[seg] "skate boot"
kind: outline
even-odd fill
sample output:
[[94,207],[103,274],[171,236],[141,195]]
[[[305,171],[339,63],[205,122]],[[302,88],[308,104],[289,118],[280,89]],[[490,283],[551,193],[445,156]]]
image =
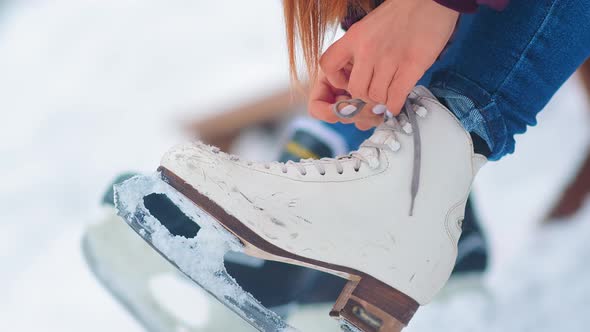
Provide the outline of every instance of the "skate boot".
[[[399,331],[408,323],[419,306],[427,304],[444,285],[453,270],[465,207],[473,177],[487,159],[473,152],[471,138],[458,121],[426,88],[416,87],[411,94],[401,115],[395,118],[388,118],[358,150],[345,157],[284,163],[259,163],[244,161],[203,144],[195,143],[178,146],[167,153],[162,160],[160,171],[164,181],[181,194],[172,199],[185,210],[195,210],[195,222],[211,221],[212,225],[200,228],[214,228],[226,232],[239,240],[234,246],[251,256],[304,266],[330,273],[348,280],[330,314],[342,320],[350,330],[374,331]],[[140,235],[152,243],[160,241],[157,225],[141,213],[127,213],[130,202],[138,201],[138,197],[150,190],[175,195],[173,191],[143,183],[127,184],[142,189],[135,192],[123,190],[119,200],[119,209]],[[190,256],[190,250],[199,243],[182,247],[166,241],[154,246],[188,275],[202,259],[202,255]],[[212,240],[203,234],[201,240]]]

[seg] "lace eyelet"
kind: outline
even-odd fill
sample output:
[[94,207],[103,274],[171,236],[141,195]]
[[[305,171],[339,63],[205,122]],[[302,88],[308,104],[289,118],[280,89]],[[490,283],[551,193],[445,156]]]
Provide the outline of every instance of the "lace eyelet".
[[326,174],[326,172],[325,172],[318,173],[322,176],[325,176]]
[[360,170],[360,168],[354,168],[354,171],[358,173]]
[[344,173],[344,171],[342,171],[337,173],[340,175],[343,175]]

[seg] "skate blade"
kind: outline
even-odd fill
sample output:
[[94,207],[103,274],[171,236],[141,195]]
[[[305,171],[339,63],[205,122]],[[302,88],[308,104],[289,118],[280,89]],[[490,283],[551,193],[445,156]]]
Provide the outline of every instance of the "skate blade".
[[271,244],[243,224],[206,196],[200,193],[184,180],[165,168],[160,167],[164,181],[177,190],[184,198],[197,205],[204,212],[211,216],[216,225],[220,225],[240,240],[246,253],[253,256],[311,268],[333,274],[349,280],[336,303],[330,315],[342,322],[343,329],[354,331],[353,327],[364,332],[393,332],[400,331],[407,325],[420,305],[415,300],[371,276],[359,271],[346,267],[323,262],[296,255]]
[[[243,252],[243,247],[239,240],[203,211],[161,179],[161,175],[157,173],[151,176],[136,176],[115,187],[115,201],[118,214],[125,219],[129,226],[155,250],[185,275],[255,328],[261,331],[298,331],[286,323],[275,313],[265,307],[250,294],[244,291],[231,276],[227,273],[223,263],[225,254],[231,251],[236,252]],[[185,214],[191,218],[200,228],[195,238],[188,238],[172,235],[160,221],[151,214],[144,204],[144,198],[151,194],[164,194]]]

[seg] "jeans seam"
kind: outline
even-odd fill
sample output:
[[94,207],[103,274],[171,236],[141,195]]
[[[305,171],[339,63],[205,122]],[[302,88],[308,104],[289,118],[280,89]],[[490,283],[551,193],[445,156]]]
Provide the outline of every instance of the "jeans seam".
[[495,98],[491,97],[490,100],[485,106],[481,107],[476,107],[477,111],[478,112],[479,112],[484,120],[483,122],[487,132],[488,136],[490,137],[492,146],[489,147],[491,151],[492,151],[495,156],[495,152],[497,149],[498,142],[496,142],[496,138],[491,129],[489,125],[489,120],[482,111],[489,108],[496,107],[496,102]]
[[530,40],[521,54],[519,58],[510,71],[491,96],[491,100],[495,100],[499,93],[510,79],[513,77],[516,71],[520,66],[523,62],[526,55],[530,49],[532,44],[537,40],[539,35],[543,30],[547,24],[550,16],[554,10],[556,4],[558,0],[554,0],[551,5],[542,21],[540,25]]
[[481,86],[476,82],[462,75],[454,70],[445,70],[445,72],[449,73],[459,78],[472,84],[482,91],[484,91],[488,96],[489,98],[484,105],[477,99],[471,96],[467,96],[465,92],[460,91],[450,86],[443,82],[442,88],[446,90],[452,91],[458,94],[466,97],[473,102],[477,109],[482,109],[488,107],[490,104],[495,103],[495,94],[491,93]]
[[[446,90],[451,91],[459,95],[467,97],[474,105],[477,112],[481,115],[484,120],[483,122],[486,131],[489,136],[492,132],[492,131],[488,123],[488,118],[481,111],[489,107],[493,107],[496,103],[494,96],[490,94],[484,88],[480,87],[477,83],[472,81],[465,77],[453,71],[452,71],[454,75],[458,76],[465,80],[469,81],[476,85],[479,88],[487,93],[491,97],[486,104],[480,107],[480,103],[476,100],[469,96],[466,96],[464,92],[459,91],[453,87],[447,86],[446,84],[442,87]],[[493,146],[489,148],[494,151],[495,146]],[[492,137],[492,142],[495,145],[494,139]],[[451,109],[451,113],[455,113],[452,111]]]

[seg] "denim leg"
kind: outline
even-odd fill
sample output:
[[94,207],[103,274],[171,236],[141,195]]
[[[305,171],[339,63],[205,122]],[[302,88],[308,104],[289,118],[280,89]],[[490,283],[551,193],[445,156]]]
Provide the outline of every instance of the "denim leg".
[[590,3],[586,1],[562,0],[512,0],[509,6],[501,13],[482,6],[475,16],[468,33],[459,45],[455,45],[451,61],[434,74],[430,87],[434,94],[445,102],[460,120],[468,131],[476,133],[487,142],[492,152],[490,159],[497,160],[506,154],[514,152],[515,144],[514,135],[524,133],[528,127],[536,124],[536,116],[565,81],[590,55]]

